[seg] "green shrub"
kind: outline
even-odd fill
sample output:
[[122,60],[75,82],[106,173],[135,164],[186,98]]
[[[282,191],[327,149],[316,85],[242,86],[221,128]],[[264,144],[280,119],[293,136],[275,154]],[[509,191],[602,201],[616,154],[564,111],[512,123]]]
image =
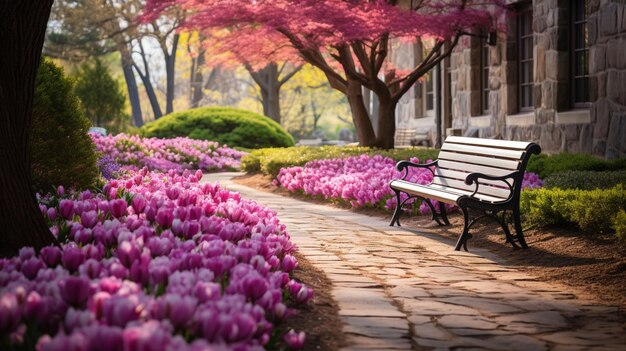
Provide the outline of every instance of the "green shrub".
[[527,190],[521,193],[521,210],[528,222],[535,225],[562,224],[571,223],[588,232],[609,232],[619,211],[626,209],[626,190],[621,183],[610,189],[600,189],[590,190],[547,188]]
[[596,189],[607,189],[612,188],[618,184],[626,184],[626,170],[622,170],[620,171],[570,171],[555,173],[544,180],[546,188],[577,189],[589,190]]
[[423,162],[429,159],[436,159],[439,150],[435,149],[415,148],[402,149],[382,150],[356,146],[347,146],[343,147],[337,146],[307,147],[303,146],[279,149],[273,148],[268,148],[255,150],[242,158],[242,170],[250,173],[261,172],[275,178],[281,168],[296,166],[301,166],[310,161],[319,159],[340,158],[366,154],[372,155],[379,154],[385,157],[389,157],[395,160],[405,160],[413,157],[417,157]]
[[143,135],[149,137],[169,138],[181,136],[186,136],[194,139],[216,141],[222,144],[226,144],[231,147],[241,147],[255,149],[267,147],[288,147],[294,145],[294,140],[279,124],[267,117],[249,111],[225,107],[209,107],[188,110],[170,114],[143,126],[141,130]]
[[626,158],[614,160],[606,160],[593,156],[585,154],[579,154],[562,153],[553,155],[540,154],[532,156],[527,167],[527,171],[537,173],[542,179],[559,172],[570,171],[598,171],[621,170],[626,170]]
[[613,228],[615,231],[616,236],[623,242],[626,242],[626,211],[622,210],[620,210],[613,220]]
[[53,186],[62,185],[79,189],[84,189],[94,185],[98,175],[98,170],[96,164],[97,157],[94,150],[94,145],[87,133],[91,122],[81,113],[79,101],[73,93],[73,87],[71,81],[65,77],[62,69],[56,66],[50,60],[42,60],[37,76],[33,108],[32,157],[32,164],[33,180],[36,190],[49,191]]

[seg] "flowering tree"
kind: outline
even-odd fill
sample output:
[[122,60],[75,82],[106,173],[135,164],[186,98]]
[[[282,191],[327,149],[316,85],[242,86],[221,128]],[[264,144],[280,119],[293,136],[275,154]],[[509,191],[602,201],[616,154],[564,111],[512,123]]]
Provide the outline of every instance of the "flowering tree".
[[1,164],[0,173],[0,257],[15,254],[21,246],[31,246],[39,249],[54,242],[54,238],[48,229],[41,214],[32,189],[31,162],[31,124],[35,79],[40,60],[46,26],[53,0],[0,0],[0,47],[5,53],[0,56],[0,160]]
[[[203,0],[147,0],[146,19],[153,18],[169,8],[178,6],[187,10],[189,14],[183,26],[190,29],[227,28],[238,35],[240,47],[245,47],[249,53],[248,60],[273,60],[272,56],[267,56],[267,52],[295,55],[323,71],[332,87],[344,93],[348,99],[361,145],[389,148],[393,147],[395,128],[395,108],[400,99],[417,81],[451,53],[463,35],[476,29],[492,29],[495,17],[502,8],[500,0],[349,0]],[[390,43],[394,40],[430,40],[433,44],[416,67],[406,71],[397,70],[391,64],[389,54]],[[374,130],[362,96],[363,86],[373,91],[379,100],[377,135]]]

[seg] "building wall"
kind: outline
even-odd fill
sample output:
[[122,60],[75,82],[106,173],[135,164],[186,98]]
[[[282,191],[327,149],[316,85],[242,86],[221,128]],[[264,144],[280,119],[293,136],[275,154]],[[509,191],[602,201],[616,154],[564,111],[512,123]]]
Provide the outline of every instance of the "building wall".
[[[488,85],[489,89],[489,104],[487,112],[481,106],[481,52],[483,40],[473,37],[464,37],[450,58],[452,106],[452,127],[466,136],[520,140],[531,140],[539,143],[544,151],[549,153],[560,152],[588,153],[607,158],[626,157],[626,0],[588,0],[587,18],[589,56],[589,105],[584,108],[572,108],[570,69],[571,69],[570,42],[571,2],[564,0],[534,0],[530,1],[508,1],[516,6],[526,3],[532,5],[533,59],[532,91],[534,107],[530,112],[520,112],[518,106],[518,67],[517,19],[513,16],[507,20],[506,33],[500,33],[497,45],[488,49],[489,65]],[[400,106],[398,127],[419,125],[421,129],[429,128],[434,135],[434,121],[422,118],[417,111],[411,120]],[[414,94],[406,99],[422,100],[420,94]],[[421,103],[417,101],[410,106],[415,110]]]

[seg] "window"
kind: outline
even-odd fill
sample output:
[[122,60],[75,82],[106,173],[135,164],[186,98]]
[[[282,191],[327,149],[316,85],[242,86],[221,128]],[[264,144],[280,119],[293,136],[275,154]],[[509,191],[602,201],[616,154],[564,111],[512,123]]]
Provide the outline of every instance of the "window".
[[520,11],[518,17],[518,58],[519,62],[518,77],[518,98],[520,111],[531,111],[534,109],[533,94],[533,40],[532,17],[532,10],[531,6],[527,6]]
[[480,64],[481,72],[480,84],[481,88],[481,111],[485,114],[490,114],[489,97],[490,90],[489,85],[489,47],[487,37],[487,33],[484,32],[482,33],[481,46]]
[[589,80],[588,59],[589,55],[588,40],[587,9],[587,1],[583,0],[575,0],[571,2],[571,30],[570,55],[571,59],[570,68],[570,75],[572,91],[572,103],[573,107],[589,107]]
[[427,75],[425,80],[424,89],[424,103],[425,115],[428,116],[434,115],[435,105],[435,87],[434,76],[435,70],[431,69]]

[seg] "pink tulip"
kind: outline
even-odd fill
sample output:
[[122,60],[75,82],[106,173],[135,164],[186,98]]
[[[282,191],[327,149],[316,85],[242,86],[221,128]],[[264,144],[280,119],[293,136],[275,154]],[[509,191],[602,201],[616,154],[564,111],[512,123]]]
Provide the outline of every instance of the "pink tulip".
[[290,349],[297,350],[303,348],[305,343],[306,337],[305,333],[303,332],[296,333],[292,328],[283,338],[283,339],[287,345]]
[[10,293],[4,293],[0,295],[0,335],[7,335],[14,331],[20,322],[20,310],[16,296]]
[[54,267],[60,263],[61,261],[62,253],[60,249],[56,247],[52,246],[48,246],[50,247],[44,247],[40,252],[40,256],[44,263],[49,267]]
[[21,268],[22,272],[26,278],[32,280],[36,277],[38,272],[45,267],[44,263],[38,258],[34,257],[31,257],[31,258],[22,263],[22,267]]
[[121,199],[115,199],[117,200],[113,200],[109,203],[111,214],[113,217],[118,218],[122,217],[126,214],[128,205],[125,200]]
[[92,210],[90,211],[84,212],[80,214],[81,223],[84,227],[89,228],[93,228],[98,221],[98,215],[96,211]]
[[85,255],[81,249],[73,245],[69,245],[64,248],[62,255],[62,264],[68,271],[72,272],[76,272],[81,264],[85,261]]
[[127,241],[123,241],[119,246],[116,252],[116,255],[120,261],[125,267],[130,268],[133,262],[138,259],[140,255],[140,251],[136,244]]
[[61,185],[59,185],[56,190],[57,196],[61,197],[65,195],[65,190],[63,186]]
[[70,200],[61,200],[59,204],[60,213],[63,218],[67,219],[71,219],[74,213],[74,201]]
[[170,208],[160,208],[157,213],[155,219],[157,223],[158,224],[163,228],[168,228],[172,225],[173,219],[174,221],[173,210]]
[[294,256],[290,255],[285,255],[282,261],[282,267],[283,271],[288,272],[290,272],[297,268],[298,264],[297,260]]

